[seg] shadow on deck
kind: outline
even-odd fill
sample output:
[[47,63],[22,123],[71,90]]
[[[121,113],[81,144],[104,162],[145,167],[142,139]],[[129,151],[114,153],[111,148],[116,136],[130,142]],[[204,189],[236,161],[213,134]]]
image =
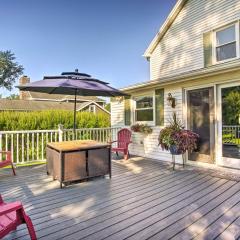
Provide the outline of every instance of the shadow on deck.
[[[59,189],[59,183],[46,175],[44,165],[17,169],[17,176],[13,177],[8,169],[0,170],[0,191],[6,201],[21,200],[33,222],[39,239],[98,239],[110,239],[114,240],[125,239],[192,239],[236,239],[240,237],[240,182],[212,176],[206,171],[200,171],[188,168],[184,169],[180,168],[173,173],[171,165],[147,159],[136,158],[126,161],[113,161],[113,178],[99,178],[92,181],[71,185],[63,189]],[[6,239],[29,239],[25,226],[21,226],[18,230],[10,234]]]

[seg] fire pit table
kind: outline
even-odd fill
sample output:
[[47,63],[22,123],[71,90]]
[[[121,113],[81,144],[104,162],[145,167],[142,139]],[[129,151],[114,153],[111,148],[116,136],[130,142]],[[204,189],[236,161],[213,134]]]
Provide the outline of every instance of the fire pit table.
[[61,189],[63,186],[63,184],[70,183],[76,181],[87,179],[99,176],[103,176],[108,174],[111,179],[111,144],[105,144],[90,140],[75,140],[77,141],[72,141],[49,143],[47,145],[47,174],[52,175],[54,180],[56,179],[59,180]]

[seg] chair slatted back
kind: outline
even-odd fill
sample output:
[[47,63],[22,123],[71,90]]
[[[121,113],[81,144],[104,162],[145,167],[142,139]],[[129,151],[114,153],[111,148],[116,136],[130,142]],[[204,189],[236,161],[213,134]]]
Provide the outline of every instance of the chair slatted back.
[[123,129],[121,129],[118,133],[118,147],[121,148],[126,148],[128,143],[130,143],[131,139],[131,131],[125,128]]

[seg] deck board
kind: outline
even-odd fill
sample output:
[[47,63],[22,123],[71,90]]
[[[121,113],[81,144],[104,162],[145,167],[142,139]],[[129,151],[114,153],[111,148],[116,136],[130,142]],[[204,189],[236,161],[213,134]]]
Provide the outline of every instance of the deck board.
[[[134,159],[126,161],[113,161],[113,178],[98,178],[93,181],[84,182],[68,186],[60,190],[58,181],[52,181],[51,177],[46,175],[44,165],[27,168],[18,168],[16,177],[11,176],[10,170],[6,169],[0,171],[0,191],[6,201],[21,200],[33,222],[39,239],[99,239],[110,239],[114,240],[123,239],[167,239],[171,238],[180,239],[189,239],[194,237],[198,239],[227,239],[231,236],[237,238],[240,234],[239,226],[240,220],[239,210],[240,206],[240,183],[226,179],[210,176],[207,172],[180,168],[174,173],[169,164],[148,159]],[[23,224],[17,231],[10,234],[6,239],[29,239],[27,229]]]

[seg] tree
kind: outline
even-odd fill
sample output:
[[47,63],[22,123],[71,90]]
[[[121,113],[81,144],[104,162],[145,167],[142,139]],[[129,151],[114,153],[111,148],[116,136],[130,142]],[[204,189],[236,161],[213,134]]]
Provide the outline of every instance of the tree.
[[24,70],[23,66],[18,64],[15,60],[16,59],[14,54],[10,51],[0,51],[0,87],[3,87],[7,89],[7,90],[11,90],[13,85],[15,81],[19,76],[23,74],[23,70]]
[[223,109],[224,123],[230,125],[235,125],[239,124],[240,112],[240,91],[230,91],[226,96],[224,100]]

